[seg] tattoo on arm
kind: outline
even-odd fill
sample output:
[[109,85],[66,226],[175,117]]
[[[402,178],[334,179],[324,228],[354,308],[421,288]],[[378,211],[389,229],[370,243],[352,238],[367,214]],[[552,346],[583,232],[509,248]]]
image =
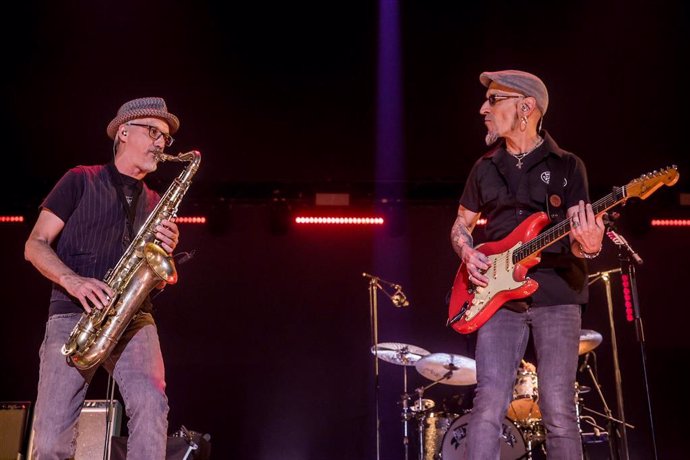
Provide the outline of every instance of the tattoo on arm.
[[473,239],[463,217],[459,215],[454,222],[451,232],[451,239],[452,247],[459,256],[462,256],[462,251],[465,246],[473,247]]

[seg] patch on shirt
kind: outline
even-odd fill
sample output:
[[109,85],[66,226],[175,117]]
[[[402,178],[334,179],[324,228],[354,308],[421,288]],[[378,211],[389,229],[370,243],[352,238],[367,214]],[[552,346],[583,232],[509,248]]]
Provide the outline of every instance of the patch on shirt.
[[[540,176],[542,181],[546,184],[548,185],[550,180],[550,171],[543,171]],[[564,188],[567,184],[567,178],[564,178],[563,186]]]

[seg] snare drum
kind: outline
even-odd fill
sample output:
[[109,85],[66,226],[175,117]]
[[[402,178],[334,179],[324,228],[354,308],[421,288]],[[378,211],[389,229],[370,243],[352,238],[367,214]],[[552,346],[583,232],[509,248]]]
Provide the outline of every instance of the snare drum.
[[[466,448],[467,426],[472,413],[468,413],[455,420],[447,431],[443,439],[441,454],[442,460],[462,460],[466,458]],[[500,446],[500,460],[512,460],[526,458],[527,448],[525,441],[520,431],[510,419],[504,419],[501,429]]]
[[530,372],[519,370],[516,379],[513,392],[513,399],[509,406],[506,416],[513,421],[520,423],[531,423],[532,421],[541,419],[541,413],[537,403],[539,397],[538,390],[538,378],[536,372]]

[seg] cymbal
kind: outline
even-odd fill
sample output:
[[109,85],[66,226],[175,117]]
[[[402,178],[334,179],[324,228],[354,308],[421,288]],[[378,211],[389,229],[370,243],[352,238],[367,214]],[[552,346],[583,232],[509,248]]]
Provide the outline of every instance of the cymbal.
[[443,384],[454,385],[471,385],[476,383],[476,362],[472,359],[461,355],[442,353],[435,353],[427,356],[418,361],[415,365],[418,372],[425,377],[429,379]]
[[587,353],[591,351],[597,347],[601,343],[603,339],[601,334],[593,330],[584,329],[580,331],[580,337],[578,355],[582,355]]
[[371,352],[384,361],[394,364],[412,366],[422,358],[430,354],[429,351],[417,346],[401,343],[387,342],[389,343],[380,343],[371,347]]

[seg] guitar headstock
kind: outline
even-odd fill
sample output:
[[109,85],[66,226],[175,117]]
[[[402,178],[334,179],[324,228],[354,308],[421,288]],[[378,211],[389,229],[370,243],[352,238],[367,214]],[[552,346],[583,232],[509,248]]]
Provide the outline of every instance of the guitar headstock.
[[654,171],[650,173],[644,174],[638,178],[631,181],[625,187],[627,197],[638,197],[644,200],[663,185],[672,186],[676,184],[679,178],[679,175],[676,164],[658,171]]

